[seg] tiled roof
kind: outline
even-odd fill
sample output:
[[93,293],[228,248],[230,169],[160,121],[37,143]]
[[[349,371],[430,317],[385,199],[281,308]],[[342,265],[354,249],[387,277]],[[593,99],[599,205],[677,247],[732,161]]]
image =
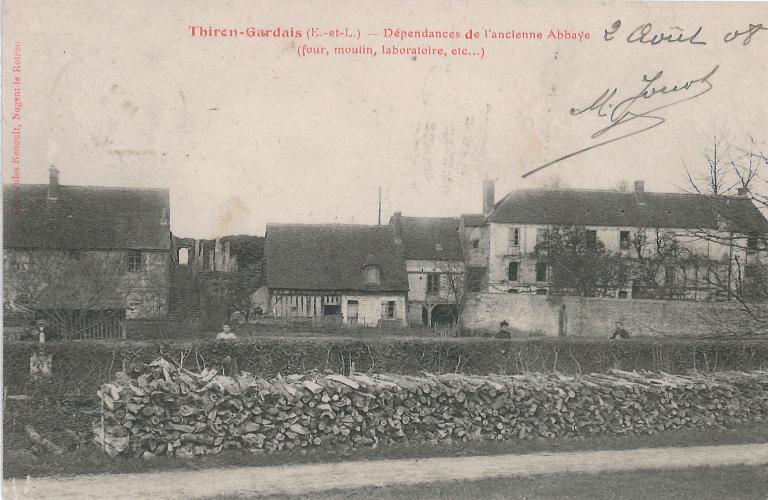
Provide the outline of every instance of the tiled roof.
[[718,227],[718,216],[735,232],[768,232],[768,222],[748,198],[675,193],[656,193],[650,192],[553,189],[528,189],[512,191],[498,203],[488,218],[488,222],[562,225],[677,228],[682,229],[714,229]]
[[[140,189],[91,187],[59,185],[57,200],[51,201],[47,200],[48,185],[21,185],[17,186],[3,185],[3,247],[14,248],[103,249],[168,249],[170,241],[169,210],[169,193],[167,189]],[[166,224],[160,223],[164,216]]]
[[460,218],[461,218],[465,226],[475,227],[484,225],[486,217],[484,214],[462,214]]
[[[268,225],[266,231],[266,245],[265,250],[268,287],[274,289],[288,289],[342,291],[377,291],[404,292],[408,290],[407,276],[401,250],[395,244],[392,226],[340,225],[292,225]],[[372,258],[380,268],[380,285],[366,285],[363,280],[363,268]]]
[[464,260],[459,238],[459,218],[405,217],[401,217],[404,254],[406,259],[419,260]]

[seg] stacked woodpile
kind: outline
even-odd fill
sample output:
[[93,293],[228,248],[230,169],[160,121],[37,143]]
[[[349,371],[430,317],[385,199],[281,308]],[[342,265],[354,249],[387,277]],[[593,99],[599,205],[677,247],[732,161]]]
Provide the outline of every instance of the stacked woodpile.
[[419,376],[309,373],[264,380],[244,373],[235,378],[218,375],[213,369],[195,373],[161,358],[118,375],[115,381],[98,391],[104,406],[104,418],[94,422],[95,441],[113,456],[122,452],[149,457],[159,455],[191,456],[215,453],[230,447],[269,452],[321,446],[359,447],[408,442],[448,443],[481,439],[498,440],[602,434],[650,433],[684,427],[728,426],[768,418],[768,372],[727,372],[685,376],[617,371],[589,375],[531,374],[512,376],[476,376],[449,374]]

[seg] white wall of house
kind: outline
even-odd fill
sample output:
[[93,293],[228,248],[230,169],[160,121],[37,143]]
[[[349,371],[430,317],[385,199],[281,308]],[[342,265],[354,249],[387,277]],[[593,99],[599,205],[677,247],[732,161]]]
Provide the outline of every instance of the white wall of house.
[[[451,300],[452,295],[448,274],[462,274],[464,267],[463,262],[451,260],[447,261],[439,260],[406,260],[406,268],[409,286],[409,301],[425,302],[430,298],[444,301]],[[428,293],[428,286],[429,274],[440,273],[438,293]]]
[[[536,280],[536,260],[533,255],[537,242],[537,236],[540,229],[549,229],[549,225],[499,223],[490,223],[488,227],[490,251],[488,261],[489,292],[497,292],[522,287],[523,291],[533,292],[547,285]],[[746,235],[734,235],[734,245],[704,239],[693,236],[690,230],[675,228],[662,228],[657,234],[662,235],[666,232],[671,232],[682,245],[698,254],[723,264],[726,274],[730,260],[733,280],[738,278],[738,268],[766,260],[764,256],[754,252],[746,252],[747,240]],[[584,226],[589,230],[595,230],[597,237],[609,251],[628,255],[634,257],[636,253],[631,240],[639,228],[628,226],[624,227]],[[508,266],[510,262],[519,262],[518,280],[513,282],[508,281]],[[620,235],[621,231],[628,231],[630,235],[630,247],[627,251],[620,248]],[[649,248],[655,245],[657,232],[656,228],[646,228]],[[518,247],[510,246],[511,234],[516,228],[519,232]],[[717,235],[725,240],[729,235],[724,231]]]
[[[378,325],[380,320],[394,320],[406,325],[406,303],[404,295],[393,295],[343,294],[341,301],[341,310],[345,323],[349,323],[352,319],[350,316],[350,310],[349,301],[357,301],[357,325],[361,326],[374,327]],[[385,317],[384,306],[391,302],[394,302],[394,309],[392,318]]]

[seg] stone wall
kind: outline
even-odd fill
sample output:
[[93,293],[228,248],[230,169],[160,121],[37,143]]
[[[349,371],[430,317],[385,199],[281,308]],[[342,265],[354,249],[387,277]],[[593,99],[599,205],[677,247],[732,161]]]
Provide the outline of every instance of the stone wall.
[[560,305],[565,304],[567,319],[567,335],[572,336],[588,336],[607,337],[611,335],[618,320],[631,335],[697,336],[740,332],[759,329],[759,325],[750,320],[737,303],[650,300],[606,299],[575,297],[562,297],[493,293],[478,293],[470,297],[463,315],[463,322],[465,327],[497,331],[501,321],[507,320],[511,329],[532,332],[539,332],[549,336],[558,336],[558,322]]
[[[170,257],[167,250],[141,250],[139,267],[129,271],[128,264],[129,250],[96,251],[90,250],[77,251],[55,250],[23,250],[5,248],[3,263],[4,316],[29,307],[35,309],[49,308],[72,309],[105,307],[103,308],[126,309],[126,319],[162,319],[168,312]],[[43,294],[42,290],[51,283],[57,283],[60,293],[37,303],[32,301],[22,292],[26,289],[32,289],[37,293]]]

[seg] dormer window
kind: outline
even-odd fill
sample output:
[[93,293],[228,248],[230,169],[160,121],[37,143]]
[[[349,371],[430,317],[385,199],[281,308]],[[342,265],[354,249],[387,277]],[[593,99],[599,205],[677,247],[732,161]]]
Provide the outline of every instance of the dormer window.
[[436,251],[443,251],[443,247],[441,243],[436,243],[435,246]]
[[376,285],[380,284],[380,270],[378,266],[373,265],[369,265],[364,268],[364,283],[368,285]]
[[373,254],[369,254],[366,259],[362,267],[363,275],[363,281],[365,285],[379,285],[381,282],[380,267],[376,258]]

